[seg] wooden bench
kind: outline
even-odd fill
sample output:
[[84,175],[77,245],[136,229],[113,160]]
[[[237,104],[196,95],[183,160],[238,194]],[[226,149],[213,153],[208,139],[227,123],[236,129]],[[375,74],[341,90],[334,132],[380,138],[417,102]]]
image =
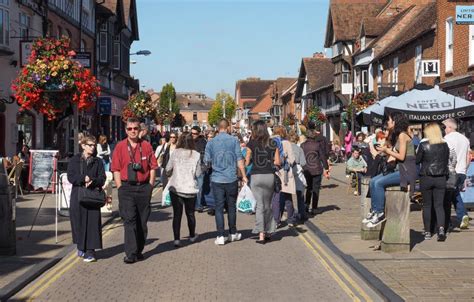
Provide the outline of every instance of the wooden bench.
[[380,224],[372,228],[368,227],[366,224],[362,223],[362,220],[366,217],[369,212],[371,208],[371,198],[366,198],[369,188],[370,177],[363,177],[361,180],[361,220],[361,239],[364,240],[380,240],[382,224]]
[[395,252],[410,252],[410,225],[409,221],[410,205],[409,191],[402,191],[400,187],[387,187],[385,193],[385,210],[386,220],[382,230],[383,236],[382,234],[381,250],[388,253]]

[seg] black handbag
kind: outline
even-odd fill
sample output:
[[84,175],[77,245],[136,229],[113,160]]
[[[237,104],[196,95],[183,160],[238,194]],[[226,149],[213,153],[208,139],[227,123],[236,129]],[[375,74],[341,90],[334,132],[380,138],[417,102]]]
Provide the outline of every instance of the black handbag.
[[89,189],[85,187],[79,187],[78,195],[80,203],[83,206],[91,208],[100,208],[105,205],[106,197],[105,193],[103,190],[95,189]]
[[[105,205],[106,199],[106,195],[104,191],[100,188],[88,189],[90,188],[84,187],[79,187],[78,190],[78,198],[81,205],[86,207],[93,208],[100,208]],[[81,161],[80,164],[81,175],[83,175],[83,164]],[[86,165],[87,167],[87,163],[85,163]]]
[[282,187],[282,183],[280,178],[276,171],[272,174],[274,174],[274,191],[275,193],[279,193],[281,191]]

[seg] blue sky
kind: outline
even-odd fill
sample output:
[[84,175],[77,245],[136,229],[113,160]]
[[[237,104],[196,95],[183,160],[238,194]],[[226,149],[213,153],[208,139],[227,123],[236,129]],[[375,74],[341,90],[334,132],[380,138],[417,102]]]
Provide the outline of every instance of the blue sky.
[[234,96],[235,81],[249,77],[259,77],[263,79],[275,79],[279,77],[297,77],[302,57],[308,57],[317,51],[323,51],[323,47],[329,0],[178,0],[137,0],[140,40],[132,44],[132,52],[144,49],[151,50],[152,56],[131,56],[138,63],[131,65],[131,74],[140,80],[143,89],[153,89],[159,92],[165,83],[172,82],[178,92],[203,92],[212,98],[222,89]]

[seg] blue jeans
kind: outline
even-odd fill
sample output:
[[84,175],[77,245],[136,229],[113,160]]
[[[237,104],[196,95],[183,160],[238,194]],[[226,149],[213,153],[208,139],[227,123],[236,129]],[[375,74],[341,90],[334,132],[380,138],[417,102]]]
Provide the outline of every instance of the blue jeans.
[[454,202],[454,205],[456,213],[457,222],[460,223],[462,220],[463,216],[467,215],[462,198],[460,192],[463,189],[465,180],[466,180],[466,175],[464,174],[457,174],[456,177],[456,194]]
[[196,197],[196,201],[195,208],[198,209],[202,208],[203,207],[202,202],[203,196],[203,192],[204,176],[206,175],[202,174],[197,178],[197,186],[198,184],[199,191]]
[[105,172],[111,171],[110,170],[110,161],[106,161],[102,159],[102,160],[104,167]]
[[279,210],[279,219],[275,221],[278,223],[282,222],[281,221],[281,217],[283,214],[285,208],[287,212],[287,221],[290,225],[295,223],[295,219],[294,208],[292,198],[292,194],[283,192],[280,192],[280,196],[279,205],[280,205]]
[[399,170],[394,172],[386,175],[380,174],[371,179],[369,185],[370,186],[371,204],[372,210],[375,212],[380,213],[384,212],[385,204],[385,188],[388,187],[398,185],[400,184],[400,174]]
[[227,204],[228,208],[228,218],[229,234],[236,234],[237,230],[236,225],[236,203],[238,192],[238,182],[237,181],[230,183],[221,183],[211,182],[211,189],[213,193],[215,201],[215,217],[218,236],[224,236],[224,205]]

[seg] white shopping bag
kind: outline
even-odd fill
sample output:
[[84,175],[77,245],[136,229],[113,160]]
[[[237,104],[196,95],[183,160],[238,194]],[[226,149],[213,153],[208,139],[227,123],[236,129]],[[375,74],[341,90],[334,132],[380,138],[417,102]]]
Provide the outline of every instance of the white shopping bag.
[[302,167],[300,167],[302,166],[298,164],[296,165],[297,169],[297,176],[299,180],[300,180],[304,187],[307,187],[307,184],[306,179],[304,175],[304,171]]
[[171,205],[171,198],[169,190],[169,181],[168,183],[164,189],[163,188],[162,197],[162,207],[167,207]]
[[237,207],[238,211],[245,213],[248,213],[255,212],[256,202],[255,198],[250,188],[247,184],[244,184],[240,191],[238,195],[237,202]]

